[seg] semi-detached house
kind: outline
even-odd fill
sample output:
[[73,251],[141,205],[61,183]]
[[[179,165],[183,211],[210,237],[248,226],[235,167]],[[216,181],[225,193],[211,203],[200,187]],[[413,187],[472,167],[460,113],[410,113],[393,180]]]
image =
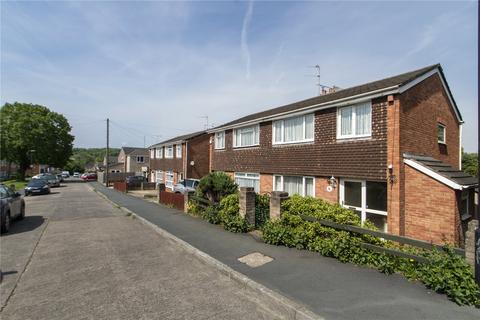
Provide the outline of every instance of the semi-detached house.
[[462,243],[466,224],[473,216],[473,189],[476,185],[476,179],[461,172],[461,144],[462,118],[448,86],[441,66],[437,64],[393,77],[333,92],[306,100],[248,115],[208,131],[212,135],[210,171],[224,171],[231,175],[240,186],[250,186],[260,193],[279,191],[321,198],[355,210],[364,222],[367,218],[384,231],[440,243],[446,241],[456,244]]
[[199,179],[209,173],[209,135],[204,131],[193,133],[175,137],[156,144],[149,147],[150,153],[150,182],[164,183],[167,189],[172,190],[174,185],[181,180],[188,178]]

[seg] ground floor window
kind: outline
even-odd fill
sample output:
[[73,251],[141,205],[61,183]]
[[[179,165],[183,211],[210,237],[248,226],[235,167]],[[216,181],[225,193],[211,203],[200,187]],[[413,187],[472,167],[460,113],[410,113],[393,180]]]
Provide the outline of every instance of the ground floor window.
[[166,188],[169,188],[173,190],[174,176],[174,175],[173,171],[167,171],[166,173],[165,184]]
[[387,182],[382,182],[347,179],[341,179],[340,184],[340,203],[345,207],[353,210],[358,214],[361,219],[362,223],[367,219],[373,223],[381,231],[387,232]]
[[300,176],[288,176],[274,175],[274,191],[281,191],[288,192],[289,195],[297,194],[303,196],[315,196],[314,187],[314,177]]
[[257,173],[244,173],[236,172],[234,175],[235,181],[238,185],[240,187],[252,187],[254,188],[256,193],[260,193],[260,175]]
[[155,183],[162,183],[163,181],[163,175],[164,175],[163,171],[159,170],[158,170],[156,171],[155,172]]
[[461,194],[461,199],[460,212],[462,220],[465,220],[471,217],[470,210],[469,191],[470,190],[463,190]]

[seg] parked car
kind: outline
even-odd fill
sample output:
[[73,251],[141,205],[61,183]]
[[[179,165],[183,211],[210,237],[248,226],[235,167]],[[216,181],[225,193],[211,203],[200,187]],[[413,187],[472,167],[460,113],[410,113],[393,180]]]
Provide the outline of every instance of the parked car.
[[69,171],[62,171],[62,173],[61,174],[63,178],[69,178],[70,176],[70,175]]
[[173,192],[178,193],[184,194],[193,191],[195,191],[198,186],[200,180],[196,179],[186,179],[182,180],[174,186],[173,191]]
[[96,181],[97,179],[97,174],[95,173],[86,173],[81,176],[81,178],[85,181]]
[[76,172],[74,172],[73,177],[79,178],[80,177],[80,173]]
[[62,174],[57,174],[56,176],[59,181],[59,182],[63,182],[64,180],[64,178]]
[[47,181],[51,188],[52,187],[60,187],[60,182],[56,175],[50,174],[46,174],[39,178],[43,180],[47,180]]
[[46,179],[32,179],[27,185],[24,190],[25,192],[25,196],[27,196],[37,194],[48,194],[51,192],[50,187],[50,185]]
[[0,184],[0,229],[1,233],[5,233],[9,231],[11,221],[14,219],[22,220],[25,216],[25,203],[23,198],[20,193],[16,192],[2,184]]
[[147,182],[147,181],[146,177],[142,176],[128,176],[130,177],[126,177],[125,182],[128,183],[138,183]]

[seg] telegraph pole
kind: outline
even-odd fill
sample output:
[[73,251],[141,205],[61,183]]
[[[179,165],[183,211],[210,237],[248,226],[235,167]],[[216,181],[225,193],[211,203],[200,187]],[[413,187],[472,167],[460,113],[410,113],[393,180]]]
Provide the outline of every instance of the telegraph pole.
[[106,123],[106,130],[107,128],[106,135],[106,158],[105,181],[107,188],[109,185],[109,181],[108,177],[109,169],[109,118],[107,118]]

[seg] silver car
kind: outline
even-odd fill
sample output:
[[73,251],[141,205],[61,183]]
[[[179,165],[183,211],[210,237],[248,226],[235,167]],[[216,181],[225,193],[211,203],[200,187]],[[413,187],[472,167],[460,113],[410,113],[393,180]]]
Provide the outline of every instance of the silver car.
[[60,187],[60,182],[56,175],[47,173],[43,173],[45,174],[42,174],[32,177],[32,179],[42,179],[47,181],[51,188],[52,187]]
[[179,193],[184,194],[186,193],[195,191],[198,186],[200,180],[196,179],[186,179],[182,180],[174,186],[173,191],[175,193]]

